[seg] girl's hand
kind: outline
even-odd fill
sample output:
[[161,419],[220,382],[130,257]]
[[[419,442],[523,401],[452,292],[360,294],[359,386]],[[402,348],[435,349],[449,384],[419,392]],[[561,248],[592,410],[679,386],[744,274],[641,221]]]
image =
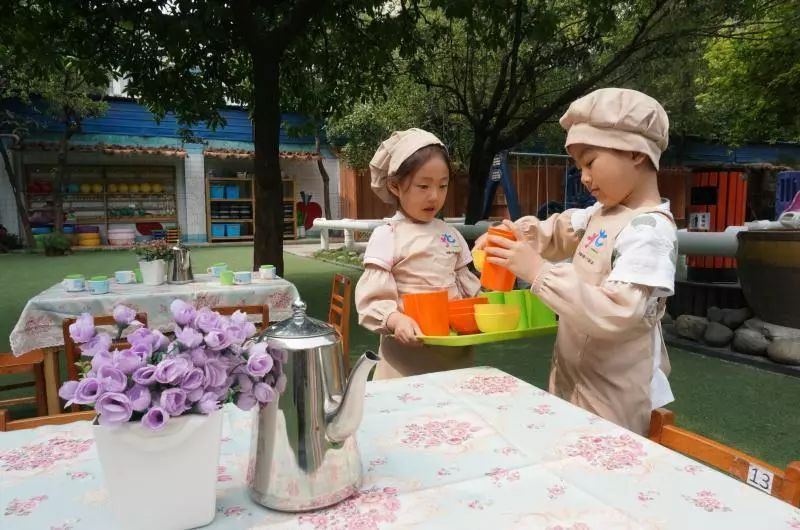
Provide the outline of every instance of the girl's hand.
[[525,240],[521,232],[511,221],[505,220],[503,223],[505,228],[513,232],[517,240],[515,241],[497,236],[490,236],[491,246],[486,248],[488,262],[506,268],[525,281],[531,284],[535,280],[544,261],[527,240]]
[[422,344],[417,337],[423,334],[416,321],[401,312],[396,312],[391,314],[387,320],[387,328],[400,343],[409,346],[421,346]]

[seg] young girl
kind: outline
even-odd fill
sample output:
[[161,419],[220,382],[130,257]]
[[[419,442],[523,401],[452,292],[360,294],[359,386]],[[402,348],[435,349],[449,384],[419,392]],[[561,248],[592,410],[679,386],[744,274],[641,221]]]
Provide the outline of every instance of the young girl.
[[450,300],[476,296],[480,289],[479,280],[469,271],[468,266],[472,259],[467,245],[460,233],[436,217],[445,202],[450,176],[450,160],[442,142],[431,133],[417,129],[396,132],[379,147],[370,164],[373,191],[385,202],[399,206],[397,212],[388,223],[374,230],[364,255],[365,270],[356,287],[355,299],[360,325],[381,334],[380,343],[381,360],[375,372],[374,379],[386,379],[471,366],[473,362],[473,349],[422,346],[417,338],[421,332],[416,322],[402,312],[402,294],[447,290]]
[[[503,223],[517,234],[516,242],[492,236],[487,259],[514,272],[519,277],[533,284],[530,290],[557,313],[560,319],[549,384],[550,392],[639,434],[647,434],[651,411],[674,400],[668,382],[669,364],[659,325],[665,306],[665,298],[672,295],[677,253],[677,237],[668,202],[660,199],[657,183],[660,156],[668,142],[668,118],[660,103],[646,95],[629,89],[600,89],[572,103],[559,122],[567,131],[566,149],[582,171],[582,182],[599,202],[584,210],[569,210],[543,221],[531,217]],[[572,257],[571,263],[552,264],[545,260],[559,261]],[[478,248],[486,245],[486,235],[475,242]]]

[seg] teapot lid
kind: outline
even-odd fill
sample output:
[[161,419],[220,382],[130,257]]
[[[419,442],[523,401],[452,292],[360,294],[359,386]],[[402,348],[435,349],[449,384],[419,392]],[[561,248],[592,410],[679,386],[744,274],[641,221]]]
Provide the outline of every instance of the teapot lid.
[[318,337],[335,333],[335,329],[329,324],[313,318],[306,315],[306,304],[299,298],[292,303],[293,314],[292,317],[272,325],[267,328],[263,331],[262,336],[274,338],[301,338]]

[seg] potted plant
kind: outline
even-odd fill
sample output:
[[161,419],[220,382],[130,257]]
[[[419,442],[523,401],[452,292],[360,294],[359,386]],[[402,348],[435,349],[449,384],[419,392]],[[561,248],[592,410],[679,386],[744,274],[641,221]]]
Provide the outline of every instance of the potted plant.
[[72,240],[67,236],[59,232],[52,232],[54,233],[46,234],[42,239],[42,243],[45,250],[45,254],[48,256],[62,256],[68,253],[72,245]]
[[134,246],[133,251],[140,257],[139,265],[142,275],[142,280],[145,285],[153,286],[162,284],[166,281],[167,267],[167,262],[171,257],[172,253],[170,244],[161,239],[138,243]]
[[[175,300],[170,307],[175,323],[175,338],[171,340],[157,330],[140,327],[126,337],[131,347],[112,351],[112,336],[95,329],[92,316],[84,313],[69,329],[70,336],[83,346],[79,380],[65,382],[58,393],[70,405],[74,403],[93,407],[97,413],[93,431],[114,514],[125,528],[193,528],[209,524],[215,516],[217,469],[222,426],[221,404],[231,402],[245,410],[271,402],[286,385],[281,363],[284,352],[268,349],[266,343],[254,343],[255,327],[241,311],[225,317],[207,308],[199,310],[180,300]],[[135,310],[117,305],[113,314],[121,330],[134,323]]]

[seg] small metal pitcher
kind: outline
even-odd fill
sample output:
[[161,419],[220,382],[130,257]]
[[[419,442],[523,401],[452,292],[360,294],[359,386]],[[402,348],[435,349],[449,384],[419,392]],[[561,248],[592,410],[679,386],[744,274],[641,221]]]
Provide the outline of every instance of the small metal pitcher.
[[192,282],[194,280],[191,265],[190,249],[183,246],[179,240],[172,249],[172,256],[170,262],[170,268],[168,276],[168,283],[175,284],[183,284]]

